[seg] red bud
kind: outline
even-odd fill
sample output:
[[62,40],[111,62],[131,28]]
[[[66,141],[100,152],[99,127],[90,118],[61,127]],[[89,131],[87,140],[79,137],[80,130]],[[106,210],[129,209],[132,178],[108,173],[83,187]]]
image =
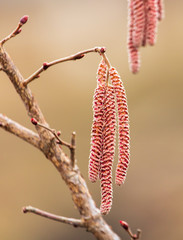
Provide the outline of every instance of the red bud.
[[28,17],[30,16],[26,15],[24,16],[20,19],[20,23],[23,24],[24,24],[28,21]]
[[46,70],[49,66],[47,62],[44,62],[43,65],[43,69]]
[[38,122],[37,121],[35,118],[31,118],[31,121],[33,125],[37,125]]
[[57,136],[60,136],[61,135],[61,131],[58,131],[57,134]]
[[105,53],[106,52],[106,48],[102,47],[100,50],[101,53]]
[[130,229],[129,228],[129,226],[127,222],[120,220],[120,223],[122,227],[126,230]]
[[23,29],[18,29],[18,31],[16,31],[16,34],[19,34],[22,30]]
[[22,210],[23,213],[27,213],[27,211],[26,207],[23,207]]
[[77,55],[74,59],[75,60],[77,60],[82,58],[86,55],[84,54],[79,54],[81,55]]

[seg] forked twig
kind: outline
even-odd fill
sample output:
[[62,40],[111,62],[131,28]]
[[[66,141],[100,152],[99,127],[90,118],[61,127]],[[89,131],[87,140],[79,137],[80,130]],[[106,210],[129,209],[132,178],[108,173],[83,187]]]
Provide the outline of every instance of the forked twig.
[[33,125],[36,125],[41,127],[47,130],[53,134],[57,140],[57,143],[61,145],[63,145],[69,148],[70,149],[73,147],[68,143],[60,139],[59,134],[56,133],[55,129],[52,129],[40,123],[34,118],[32,118],[31,121]]

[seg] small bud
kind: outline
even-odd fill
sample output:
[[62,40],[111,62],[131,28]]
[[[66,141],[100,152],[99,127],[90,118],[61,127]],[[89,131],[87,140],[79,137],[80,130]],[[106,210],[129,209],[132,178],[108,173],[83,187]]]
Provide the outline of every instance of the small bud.
[[122,227],[126,230],[130,229],[129,228],[129,226],[127,222],[120,220],[120,223]]
[[100,50],[101,53],[105,53],[106,52],[106,48],[102,47]]
[[39,78],[40,76],[40,74],[39,74],[34,78]]
[[57,136],[60,136],[61,135],[61,131],[58,131],[57,134]]
[[43,65],[43,69],[46,70],[49,66],[47,62],[44,62]]
[[17,34],[21,33],[22,29],[18,29],[18,31],[16,31],[16,35]]
[[23,207],[22,210],[23,213],[27,213],[27,211],[26,207]]
[[84,54],[80,54],[78,55],[73,59],[76,60],[77,60],[82,58],[86,55]]
[[20,19],[20,23],[23,24],[24,24],[28,21],[28,17],[30,16],[26,15],[24,16]]
[[38,122],[37,121],[35,118],[31,118],[31,121],[33,125],[37,125]]

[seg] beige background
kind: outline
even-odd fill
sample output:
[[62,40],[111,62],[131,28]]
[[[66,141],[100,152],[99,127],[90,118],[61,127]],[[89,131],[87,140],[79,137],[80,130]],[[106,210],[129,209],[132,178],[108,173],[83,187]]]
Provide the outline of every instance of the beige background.
[[[125,239],[130,239],[119,225],[119,220],[123,219],[130,223],[132,229],[141,228],[143,232],[142,239],[147,240],[161,239],[172,240],[183,240],[183,163],[182,159],[183,151],[183,68],[183,16],[182,12],[183,4],[181,0],[165,1],[165,19],[159,24],[157,46],[141,49],[141,66],[140,73],[134,76],[129,72],[126,46],[127,32],[127,1],[121,0],[95,0],[91,1],[71,0],[67,1],[61,0],[46,1],[36,0],[31,1],[11,0],[4,1],[0,0],[1,7],[0,22],[0,39],[10,33],[19,21],[20,17],[26,14],[30,16],[28,23],[24,27],[21,34],[7,43],[6,48],[24,77],[28,77],[44,62],[67,56],[81,50],[97,46],[106,46],[108,56],[112,64],[116,67],[122,78],[127,92],[131,127],[131,162],[125,186],[120,187],[114,186],[114,197],[112,211],[105,218],[115,231]],[[31,205],[61,215],[71,217],[80,217],[72,204],[69,192],[55,169],[38,150],[12,135],[0,129],[0,239],[7,240],[47,240],[94,239],[92,235],[87,233],[82,229],[77,229],[30,214],[24,215],[20,212],[23,205]],[[100,203],[100,193],[99,182],[91,184],[88,179],[87,173],[90,142],[90,132],[92,120],[92,97],[96,84],[96,70],[101,57],[93,53],[76,62],[68,62],[52,67],[30,86],[41,107],[44,114],[51,127],[61,130],[63,139],[69,141],[71,133],[74,129],[77,133],[77,153],[78,164],[98,207]],[[34,129],[27,116],[23,105],[5,74],[1,72],[0,77],[1,84],[0,91],[0,112],[28,127]]]

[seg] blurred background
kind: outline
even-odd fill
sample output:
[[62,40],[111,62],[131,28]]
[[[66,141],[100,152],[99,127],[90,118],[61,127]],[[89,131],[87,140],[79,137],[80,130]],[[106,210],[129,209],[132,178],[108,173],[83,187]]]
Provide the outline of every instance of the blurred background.
[[[134,75],[129,71],[126,45],[127,33],[127,1],[121,0],[66,1],[62,0],[45,1],[41,0],[8,0],[4,1],[0,0],[1,7],[0,26],[0,35],[1,39],[10,33],[16,26],[20,18],[24,15],[29,15],[29,20],[22,30],[21,34],[7,43],[5,47],[22,74],[26,78],[41,66],[43,62],[47,62],[73,54],[79,51],[97,46],[105,46],[107,50],[107,55],[112,65],[116,67],[122,78],[127,94],[130,117],[131,147],[131,161],[126,181],[122,187],[114,186],[113,206],[111,212],[104,218],[124,240],[129,239],[126,233],[119,225],[119,220],[126,220],[134,231],[138,228],[142,229],[142,239],[147,240],[160,239],[173,240],[183,240],[183,163],[182,159],[183,153],[183,18],[182,10],[183,4],[181,0],[165,0],[165,19],[159,24],[157,42],[155,46],[141,49],[141,68],[138,74]],[[23,206],[31,205],[62,216],[79,218],[79,215],[72,202],[69,191],[53,166],[38,150],[12,135],[0,129],[0,239],[10,240],[14,239],[43,240],[95,239],[92,235],[83,229],[76,228],[36,216],[32,214],[23,215],[21,211]],[[82,59],[74,62],[68,62],[54,66],[42,74],[40,78],[30,84],[31,89],[51,127],[62,131],[62,139],[70,141],[71,131],[77,131],[77,162],[98,207],[100,206],[100,191],[99,182],[93,184],[88,181],[88,159],[90,147],[90,133],[92,121],[92,103],[93,93],[96,86],[96,72],[100,58],[99,54],[92,53],[87,55]],[[6,75],[1,71],[0,104],[0,112],[34,131],[23,105]],[[114,170],[117,162],[117,156],[114,165]]]

